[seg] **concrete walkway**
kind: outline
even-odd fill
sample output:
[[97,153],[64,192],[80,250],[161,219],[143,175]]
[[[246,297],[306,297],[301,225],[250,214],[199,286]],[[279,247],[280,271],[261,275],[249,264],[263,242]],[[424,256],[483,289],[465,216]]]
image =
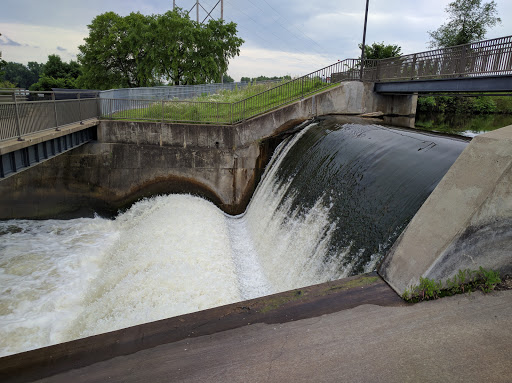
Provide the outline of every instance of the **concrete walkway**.
[[485,295],[478,292],[470,295],[461,295],[409,306],[385,307],[368,304],[326,315],[280,324],[256,324],[200,337],[162,345],[53,376],[39,382],[290,382],[512,382],[512,289]]

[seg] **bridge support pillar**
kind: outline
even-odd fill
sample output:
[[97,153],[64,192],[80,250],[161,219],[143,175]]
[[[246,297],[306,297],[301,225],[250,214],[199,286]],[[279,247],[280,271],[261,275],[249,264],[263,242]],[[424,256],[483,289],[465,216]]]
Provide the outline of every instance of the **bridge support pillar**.
[[415,123],[415,119],[418,95],[416,94],[405,95],[385,94],[379,94],[374,91],[375,83],[365,83],[364,88],[365,86],[363,105],[366,113],[375,112],[382,112],[385,123],[395,126],[413,128]]

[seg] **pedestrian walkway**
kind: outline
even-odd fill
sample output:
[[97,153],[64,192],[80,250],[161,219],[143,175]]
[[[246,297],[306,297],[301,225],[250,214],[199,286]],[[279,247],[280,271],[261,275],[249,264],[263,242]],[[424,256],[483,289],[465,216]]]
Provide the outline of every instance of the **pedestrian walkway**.
[[213,334],[166,344],[56,375],[41,382],[306,382],[512,382],[512,289],[485,295],[479,292],[405,306],[381,306],[367,304],[325,315],[279,324],[257,323]]

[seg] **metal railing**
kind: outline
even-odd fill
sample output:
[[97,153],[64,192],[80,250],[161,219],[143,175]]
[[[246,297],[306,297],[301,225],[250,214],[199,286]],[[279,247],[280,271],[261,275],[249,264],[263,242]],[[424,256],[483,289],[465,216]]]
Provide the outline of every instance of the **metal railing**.
[[[76,93],[73,99],[67,91],[66,99],[58,100],[58,93],[54,92],[41,92],[17,91],[12,93],[12,101],[8,103],[4,102],[0,104],[0,141],[16,138],[21,141],[23,136],[34,133],[47,130],[57,130],[69,124],[81,122],[93,118],[98,118],[99,114],[98,105],[98,98],[81,98],[80,93]],[[36,99],[40,101],[25,101],[31,99]]]
[[371,68],[365,68],[367,78],[381,82],[407,80],[453,78],[504,75],[512,75],[512,36],[505,37],[445,48],[380,60],[373,60]]
[[[55,92],[30,92],[18,89],[11,92],[12,102],[5,102],[5,90],[2,90],[3,101],[0,105],[0,141],[48,129],[57,129],[62,126],[91,118],[98,118],[155,121],[167,122],[233,124],[272,110],[326,89],[342,81],[359,80],[375,82],[384,81],[470,77],[500,75],[512,75],[512,36],[380,60],[365,60],[361,77],[361,59],[347,59],[306,75],[280,84],[260,93],[236,102],[202,102],[190,100],[167,100],[173,87],[159,87],[151,91],[152,96],[144,99],[132,99],[130,95],[109,98],[105,92],[101,98],[80,98],[82,91],[65,91],[67,100],[59,100]],[[164,88],[168,95],[155,101],[154,96]],[[184,89],[176,88],[179,93]],[[118,90],[124,92],[129,90]]]
[[[218,83],[210,84],[188,85],[161,86],[149,87],[112,89],[98,92],[101,99],[124,99],[147,100],[189,100],[204,95],[209,95],[218,93],[223,90],[232,91],[236,89],[243,89],[252,84],[248,82],[235,82],[231,83]],[[269,80],[253,82],[258,84],[265,83],[280,83],[281,79],[276,80]]]
[[[239,122],[282,106],[291,103],[328,88],[339,82],[359,79],[360,59],[346,59],[301,77],[288,81],[245,99],[231,103],[213,102],[150,100],[114,99],[100,98],[101,117],[110,119],[139,120],[187,123],[209,123],[232,124]],[[373,62],[369,59],[367,66],[372,66]]]

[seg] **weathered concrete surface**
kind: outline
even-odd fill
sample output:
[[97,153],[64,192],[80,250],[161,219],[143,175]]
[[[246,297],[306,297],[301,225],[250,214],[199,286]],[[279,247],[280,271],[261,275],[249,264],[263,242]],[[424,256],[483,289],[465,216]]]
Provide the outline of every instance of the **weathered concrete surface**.
[[399,294],[412,285],[417,285],[421,276],[443,281],[454,276],[459,269],[477,269],[481,266],[506,273],[512,270],[512,125],[498,130],[475,137],[459,157],[433,192],[425,202],[394,245],[379,268],[379,273]]
[[5,357],[0,359],[0,382],[25,382],[82,367],[114,358],[135,353],[161,345],[201,336],[209,335],[257,323],[284,323],[314,317],[355,307],[364,304],[387,306],[399,306],[405,304],[376,273],[358,276],[307,287],[211,309],[132,327],[112,332]]
[[366,304],[350,309],[323,316],[280,324],[255,324],[206,336],[166,344],[63,373],[39,381],[44,382],[240,382],[401,382],[510,382],[512,371],[510,348],[512,340],[512,291],[508,290],[485,296],[480,293],[461,295],[404,307],[384,307]]
[[260,158],[265,149],[255,144],[248,147],[234,150],[211,149],[198,147],[179,148],[145,144],[90,143],[54,158],[0,182],[0,218],[46,218],[82,216],[89,216],[96,212],[103,214],[114,214],[118,209],[128,206],[140,198],[157,194],[174,193],[189,193],[199,195],[212,201],[225,211],[231,213],[239,213],[244,210],[264,166]]
[[412,96],[383,96],[373,93],[373,83],[345,82],[338,86],[300,101],[232,126],[214,125],[172,124],[149,122],[101,121],[97,130],[98,141],[68,152],[0,182],[0,219],[23,218],[66,218],[96,214],[112,215],[141,198],[157,194],[180,193],[192,193],[208,199],[229,214],[239,214],[244,211],[253,193],[275,144],[272,138],[304,121],[320,115],[335,114],[355,114],[380,111],[398,125],[410,124],[410,114],[415,112],[416,99]]
[[84,121],[82,125],[81,123],[70,124],[59,128],[59,130],[54,129],[50,130],[46,130],[28,135],[22,137],[23,141],[20,141],[16,138],[0,142],[0,155],[8,153],[31,146],[35,145],[39,143],[57,138],[79,131],[98,125],[99,120],[95,118]]

